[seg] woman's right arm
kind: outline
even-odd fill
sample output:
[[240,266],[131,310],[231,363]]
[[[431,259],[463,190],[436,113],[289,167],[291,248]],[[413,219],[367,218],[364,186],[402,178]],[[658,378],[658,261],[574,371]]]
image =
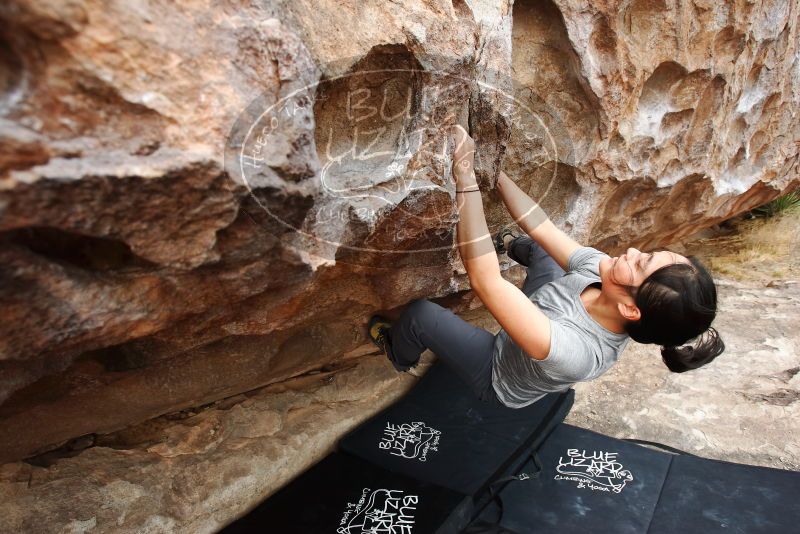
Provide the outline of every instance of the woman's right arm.
[[497,183],[498,190],[509,212],[517,224],[533,239],[566,271],[568,270],[568,261],[572,253],[581,246],[552,223],[539,205],[517,186],[502,170]]

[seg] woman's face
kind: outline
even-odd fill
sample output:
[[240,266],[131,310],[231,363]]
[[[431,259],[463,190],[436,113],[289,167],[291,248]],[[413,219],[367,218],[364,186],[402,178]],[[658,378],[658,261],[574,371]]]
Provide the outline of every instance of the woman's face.
[[634,248],[628,248],[623,255],[611,258],[602,258],[600,266],[601,278],[603,282],[610,281],[617,285],[639,287],[643,281],[655,271],[665,266],[677,263],[683,263],[690,264],[689,260],[683,256],[669,251],[658,251],[650,253],[644,253]]

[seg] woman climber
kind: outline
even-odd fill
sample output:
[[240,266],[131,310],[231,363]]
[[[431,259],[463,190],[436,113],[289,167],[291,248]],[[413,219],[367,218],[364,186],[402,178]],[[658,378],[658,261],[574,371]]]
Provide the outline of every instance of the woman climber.
[[[664,250],[646,254],[630,247],[623,255],[612,258],[596,249],[579,245],[551,222],[542,209],[501,171],[496,185],[510,214],[527,236],[518,236],[505,227],[493,239],[488,231],[474,169],[474,142],[460,125],[450,132],[455,145],[453,164],[458,213],[457,238],[460,254],[474,292],[502,327],[497,335],[465,322],[451,311],[425,299],[412,301],[393,324],[379,314],[371,317],[368,326],[370,339],[384,351],[397,370],[404,371],[415,365],[424,349],[430,349],[457,373],[483,401],[512,408],[526,407],[546,394],[567,389],[576,382],[597,378],[614,364],[630,338],[640,342],[660,345],[663,361],[673,373],[701,367],[723,352],[724,344],[711,324],[716,314],[717,296],[713,279],[697,259]],[[497,256],[498,252],[527,267],[527,276],[521,290],[501,276]]]

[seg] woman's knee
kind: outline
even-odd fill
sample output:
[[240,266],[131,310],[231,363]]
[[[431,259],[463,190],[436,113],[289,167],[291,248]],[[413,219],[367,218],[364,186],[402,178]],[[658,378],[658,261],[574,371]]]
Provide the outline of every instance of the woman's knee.
[[407,314],[415,318],[422,318],[431,316],[439,312],[442,308],[441,306],[432,302],[427,299],[415,299],[409,303],[403,314]]
[[533,247],[537,246],[536,242],[527,236],[519,236],[510,241],[506,251],[507,256],[514,261],[524,266],[529,266],[531,254]]

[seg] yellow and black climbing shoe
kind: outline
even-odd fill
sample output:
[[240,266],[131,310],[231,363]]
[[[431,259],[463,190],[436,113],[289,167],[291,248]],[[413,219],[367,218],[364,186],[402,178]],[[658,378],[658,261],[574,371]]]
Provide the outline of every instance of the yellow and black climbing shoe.
[[368,325],[368,334],[373,343],[383,352],[384,352],[389,360],[398,371],[406,371],[412,366],[405,366],[397,363],[391,349],[391,323],[385,318],[379,315],[373,315],[370,319]]

